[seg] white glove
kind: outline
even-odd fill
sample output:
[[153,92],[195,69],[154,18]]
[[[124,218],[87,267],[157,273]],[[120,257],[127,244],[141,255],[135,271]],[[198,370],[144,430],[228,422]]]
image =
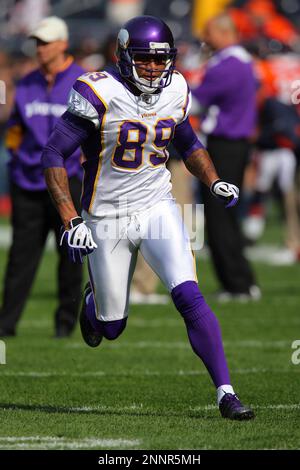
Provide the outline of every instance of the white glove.
[[62,233],[60,241],[60,246],[64,245],[67,246],[69,256],[72,262],[77,263],[83,263],[83,256],[91,253],[97,246],[93,239],[91,231],[86,225],[82,218],[78,216],[71,219],[69,223],[71,228],[67,230],[62,227]]
[[233,206],[237,204],[239,197],[239,191],[238,187],[233,184],[225,182],[221,180],[216,180],[211,186],[210,190],[213,195],[219,199],[224,203],[225,203],[225,207],[228,208]]

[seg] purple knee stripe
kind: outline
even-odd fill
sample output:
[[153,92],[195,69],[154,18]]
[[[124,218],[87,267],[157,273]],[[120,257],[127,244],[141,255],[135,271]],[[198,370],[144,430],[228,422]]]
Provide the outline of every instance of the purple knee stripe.
[[109,340],[113,340],[117,338],[122,333],[126,326],[127,320],[127,318],[122,318],[124,319],[119,320],[104,322],[105,321],[100,321],[102,330],[102,333],[105,338]]
[[194,281],[187,281],[177,286],[172,290],[171,295],[174,303],[177,309],[180,313],[185,321],[193,322],[206,315],[212,312],[211,311],[204,298],[199,288],[197,283]]

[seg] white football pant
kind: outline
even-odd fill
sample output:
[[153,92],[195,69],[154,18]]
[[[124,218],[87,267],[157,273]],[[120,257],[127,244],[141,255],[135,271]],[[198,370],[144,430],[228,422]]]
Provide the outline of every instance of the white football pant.
[[98,246],[88,257],[90,277],[92,282],[98,319],[104,321],[119,320],[128,316],[128,309],[130,286],[139,250],[146,261],[158,276],[170,292],[178,285],[189,280],[197,281],[194,257],[191,250],[189,236],[184,224],[179,210],[174,199],[167,199],[146,210],[138,212],[132,215],[118,218],[94,217],[84,212],[82,216],[91,230],[94,240]]

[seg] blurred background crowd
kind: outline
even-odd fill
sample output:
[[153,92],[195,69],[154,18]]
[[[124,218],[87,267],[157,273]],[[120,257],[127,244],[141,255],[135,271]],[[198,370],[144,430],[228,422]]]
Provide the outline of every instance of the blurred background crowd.
[[[37,66],[33,41],[27,38],[28,34],[43,17],[51,15],[59,16],[67,22],[70,32],[70,52],[78,63],[87,70],[98,70],[114,62],[115,36],[120,26],[131,17],[142,14],[159,16],[167,22],[173,31],[179,51],[177,67],[184,75],[192,88],[201,83],[208,57],[202,42],[202,35],[206,22],[217,14],[228,12],[232,18],[239,33],[240,42],[253,57],[257,82],[257,126],[251,140],[252,144],[251,156],[244,179],[244,196],[239,210],[246,244],[255,244],[263,234],[270,212],[275,206],[284,230],[284,239],[278,240],[285,249],[278,252],[276,263],[291,263],[300,261],[300,183],[299,173],[300,151],[300,0],[209,0],[83,0],[76,2],[69,0],[2,0],[0,7],[0,80],[6,84],[5,104],[0,104],[0,216],[7,217],[11,211],[6,165],[8,157],[4,144],[5,127],[13,104],[15,84],[18,80]],[[177,196],[184,202],[201,201],[193,177],[186,175],[186,185],[175,187],[175,191],[184,191],[185,195]],[[192,123],[201,136],[201,117],[196,105],[193,110]],[[175,164],[173,170],[175,175],[179,167]],[[171,151],[171,160],[178,161]],[[179,165],[180,174],[185,170]]]

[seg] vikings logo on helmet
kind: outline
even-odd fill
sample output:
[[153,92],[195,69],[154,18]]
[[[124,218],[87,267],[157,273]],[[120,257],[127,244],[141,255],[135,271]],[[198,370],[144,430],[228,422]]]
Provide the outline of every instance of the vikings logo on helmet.
[[129,34],[127,30],[122,28],[119,32],[119,33],[117,38],[118,44],[121,48],[126,49],[128,45],[129,41]]
[[[118,59],[118,67],[121,75],[136,86],[140,90],[145,93],[152,93],[156,90],[166,87],[171,83],[172,75],[174,70],[177,50],[174,46],[174,39],[171,30],[161,19],[150,16],[140,16],[129,20],[121,29],[118,35],[116,52]],[[149,80],[139,77],[136,69],[135,58],[136,54],[149,55],[153,56],[160,54],[164,60],[165,68],[161,72],[159,78],[152,78]],[[151,69],[149,73],[151,76]]]

